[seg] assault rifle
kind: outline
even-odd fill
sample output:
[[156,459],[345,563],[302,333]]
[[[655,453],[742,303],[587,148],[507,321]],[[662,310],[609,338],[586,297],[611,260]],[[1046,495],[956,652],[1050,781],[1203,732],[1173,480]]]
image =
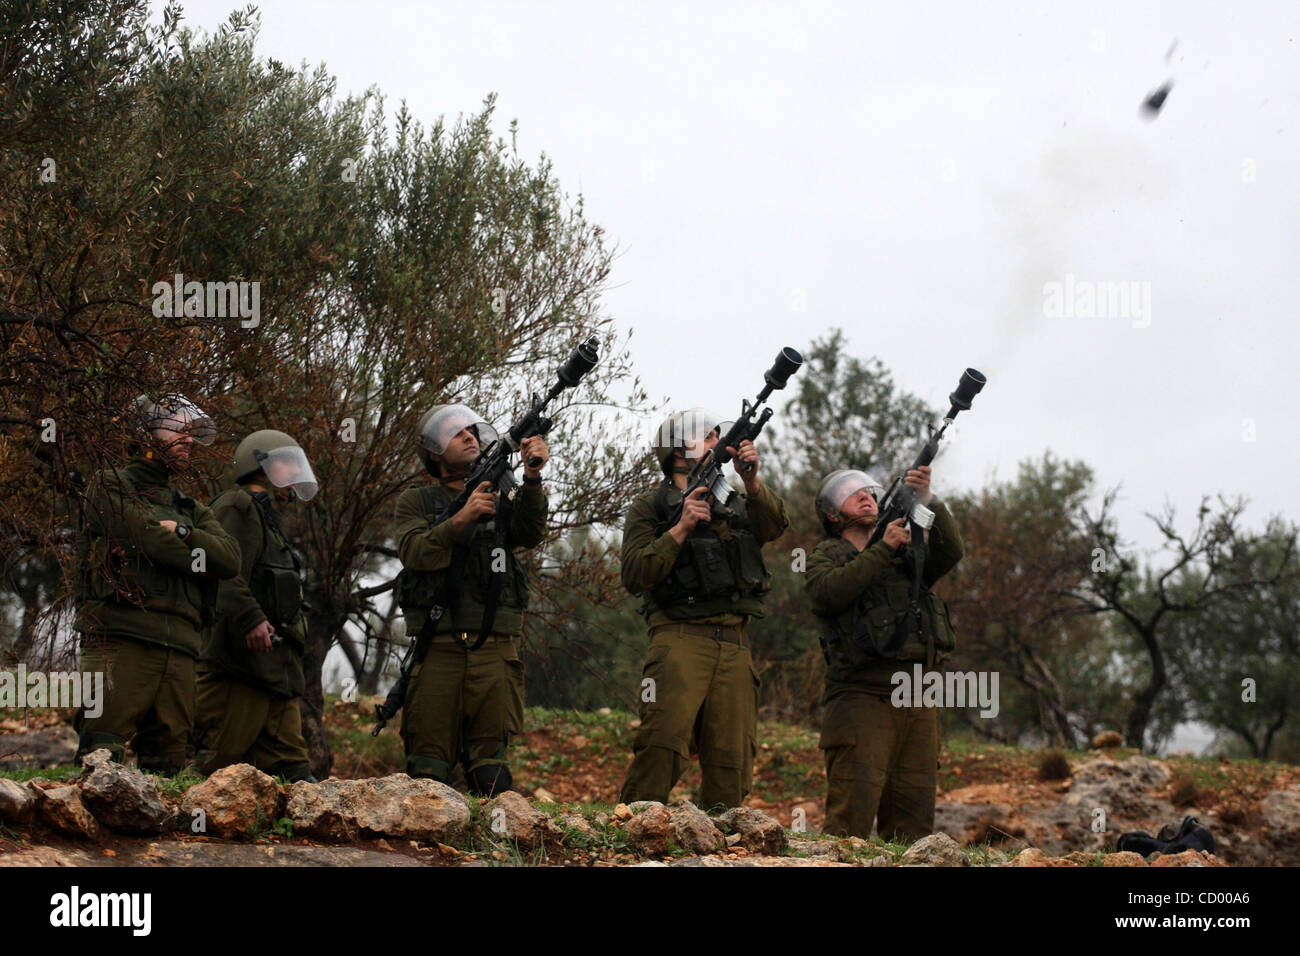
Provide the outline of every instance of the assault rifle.
[[[882,539],[888,524],[904,517],[911,532],[910,543],[899,548],[897,553],[909,552],[911,562],[911,584],[908,609],[897,621],[894,633],[883,650],[884,657],[893,658],[900,652],[911,632],[922,627],[922,612],[920,604],[926,547],[923,531],[931,526],[935,517],[933,512],[919,502],[915,490],[904,483],[906,472],[893,480],[878,507],[878,516],[868,546]],[[944,433],[960,411],[969,410],[974,397],[986,384],[986,377],[975,369],[967,368],[961,376],[958,386],[949,396],[950,408],[938,430],[930,425],[930,436],[908,471],[931,464],[936,455]]]
[[[597,338],[593,336],[574,350],[557,372],[557,381],[544,396],[534,391],[526,413],[501,436],[483,449],[470,468],[462,491],[439,514],[436,524],[441,524],[458,512],[481,483],[488,482],[501,497],[494,519],[495,546],[504,547],[519,483],[514,478],[511,456],[519,451],[525,438],[547,435],[555,423],[543,414],[548,404],[566,389],[575,386],[599,361]],[[455,600],[455,589],[472,529],[468,529],[453,549],[452,564],[443,575],[437,606],[431,608],[422,631],[408,646],[401,663],[399,676],[383,703],[375,705],[377,722],[370,735],[377,736],[403,706],[413,666],[423,659],[438,622]],[[480,634],[475,643],[461,645],[475,651],[485,642],[494,621],[501,584],[501,574],[493,574],[486,597]],[[534,468],[542,463],[536,456],[527,463]]]
[[[518,453],[525,438],[537,436],[546,437],[553,425],[553,420],[543,415],[546,406],[565,389],[573,387],[599,362],[597,339],[593,336],[574,350],[566,361],[557,371],[557,380],[544,397],[534,391],[527,412],[502,436],[486,447],[471,466],[462,490],[439,515],[438,523],[445,521],[461,509],[481,483],[488,482],[495,492],[511,496],[519,483],[513,477],[511,454]],[[527,463],[534,468],[541,463],[541,458],[533,458]]]
[[[682,499],[670,512],[668,526],[675,525],[680,518],[684,502],[697,488],[706,487],[719,508],[724,510],[735,492],[723,473],[723,467],[733,459],[727,448],[737,448],[744,440],[754,441],[773,414],[773,409],[767,406],[760,415],[757,410],[763,406],[772,391],[784,389],[790,377],[798,371],[804,362],[800,353],[786,346],[778,354],[772,366],[764,374],[765,385],[752,404],[747,400],[742,400],[742,415],[731,426],[725,435],[720,437],[711,452],[700,458],[688,476]],[[753,467],[740,462],[736,468],[743,474]]]
[[[882,538],[888,525],[899,518],[905,517],[923,529],[928,529],[933,522],[934,514],[918,502],[914,489],[904,483],[905,473],[894,479],[879,505],[878,516],[869,544],[873,544]],[[986,384],[986,378],[975,369],[967,368],[961,376],[958,386],[949,396],[950,409],[937,430],[930,425],[930,436],[908,471],[930,464],[936,455],[944,433],[960,411],[969,410],[973,399]]]

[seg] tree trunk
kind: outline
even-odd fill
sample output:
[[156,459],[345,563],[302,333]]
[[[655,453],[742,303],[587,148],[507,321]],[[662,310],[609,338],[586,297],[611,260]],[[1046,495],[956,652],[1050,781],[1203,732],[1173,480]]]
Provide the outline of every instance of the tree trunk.
[[1126,725],[1126,743],[1143,751],[1145,734],[1154,700],[1168,681],[1162,652],[1156,639],[1154,623],[1141,631],[1140,635],[1151,659],[1152,671],[1150,679],[1147,684],[1137,695]]

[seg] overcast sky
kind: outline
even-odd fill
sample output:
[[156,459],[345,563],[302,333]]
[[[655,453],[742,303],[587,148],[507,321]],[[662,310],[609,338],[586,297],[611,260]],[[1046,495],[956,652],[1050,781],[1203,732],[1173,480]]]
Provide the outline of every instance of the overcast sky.
[[[879,355],[903,387],[942,407],[964,366],[981,369],[990,385],[953,429],[937,490],[1014,476],[1018,461],[1046,451],[1093,465],[1102,487],[1122,482],[1121,531],[1144,546],[1157,540],[1141,513],[1170,500],[1186,519],[1202,492],[1246,493],[1252,527],[1274,511],[1295,519],[1296,446],[1300,171],[1300,6],[1294,3],[1044,4],[685,4],[350,2],[272,0],[261,7],[260,53],[291,63],[324,61],[344,93],[378,85],[393,110],[403,98],[423,121],[477,110],[487,92],[497,92],[499,129],[518,118],[522,154],[551,156],[557,175],[621,249],[604,302],[621,327],[634,329],[633,358],[651,396],[734,415],[783,344],[800,349],[835,325],[845,328],[853,355]],[[212,30],[233,6],[228,0],[186,3],[186,23]],[[1170,77],[1175,83],[1162,111],[1150,122],[1138,115],[1143,98]],[[1127,299],[1087,303],[1099,283],[1124,283]]]

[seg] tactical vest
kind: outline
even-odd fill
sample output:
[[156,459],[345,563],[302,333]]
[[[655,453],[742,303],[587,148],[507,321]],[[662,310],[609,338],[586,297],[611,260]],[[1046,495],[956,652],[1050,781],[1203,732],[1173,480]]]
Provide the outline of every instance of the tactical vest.
[[862,592],[852,606],[833,618],[823,618],[823,650],[829,666],[838,670],[853,670],[892,661],[905,662],[921,661],[933,667],[955,648],[955,637],[946,603],[929,589],[922,586],[920,598],[921,626],[919,630],[913,624],[906,641],[895,657],[887,657],[885,652],[900,620],[909,612],[911,583],[904,563],[897,560]]
[[[209,627],[214,621],[218,581],[193,575],[179,575],[157,566],[136,548],[126,547],[121,542],[110,542],[98,534],[91,534],[83,519],[79,523],[77,539],[78,574],[74,599],[79,603],[95,601],[147,609],[170,591],[179,591],[197,613],[201,627]],[[153,521],[169,520],[192,527],[196,521],[196,502],[173,487],[165,489],[171,493],[164,499],[161,488],[146,490],[127,469],[112,469],[123,486],[129,486],[145,507]]]
[[[649,591],[641,611],[647,615],[658,610],[673,619],[693,619],[729,613],[763,617],[762,596],[771,586],[761,549],[746,513],[744,499],[737,495],[728,521],[729,537],[724,538],[711,527],[701,523],[687,536],[667,577]],[[681,498],[681,493],[671,481],[665,480],[655,493],[656,534],[661,535],[669,529],[671,494]]]
[[[480,628],[489,584],[494,574],[504,574],[498,601],[498,610],[493,628],[493,633],[517,633],[522,625],[521,613],[528,606],[528,586],[526,572],[511,548],[505,547],[502,554],[494,558],[494,520],[477,524],[467,546],[463,572],[457,581],[451,582],[452,606],[439,622],[436,630],[440,633],[459,631],[477,632]],[[450,568],[437,571],[413,571],[404,568],[399,574],[395,588],[396,598],[405,615],[421,624],[438,600],[439,585]],[[437,524],[441,512],[457,494],[441,485],[427,485],[419,488],[420,500],[426,519],[431,527]]]
[[265,492],[251,493],[262,529],[262,542],[261,553],[250,571],[248,583],[251,593],[278,634],[283,634],[296,642],[301,638],[296,627],[303,605],[302,565],[297,553],[287,540]]

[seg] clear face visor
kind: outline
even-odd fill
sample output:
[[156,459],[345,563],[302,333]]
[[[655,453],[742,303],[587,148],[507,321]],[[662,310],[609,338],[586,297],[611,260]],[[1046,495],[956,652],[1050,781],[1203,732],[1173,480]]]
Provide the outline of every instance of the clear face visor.
[[466,428],[471,428],[476,432],[480,448],[486,447],[498,438],[496,430],[474,411],[463,405],[451,405],[440,410],[428,419],[420,436],[424,447],[433,454],[442,455],[458,435]]
[[826,513],[836,514],[841,511],[845,502],[855,495],[864,490],[868,492],[878,501],[884,490],[882,486],[867,474],[860,471],[847,471],[835,477],[824,486],[819,496],[819,508]]
[[147,428],[151,431],[162,429],[175,433],[188,433],[195,442],[205,445],[211,445],[217,436],[213,421],[193,403],[179,395],[168,395],[156,402],[150,402],[144,395],[137,399],[137,404],[142,410]]
[[658,445],[682,450],[687,460],[698,460],[709,450],[704,443],[712,433],[720,437],[731,424],[719,421],[718,417],[706,408],[696,407],[675,415],[660,428]]
[[318,491],[319,487],[306,455],[302,448],[294,446],[286,446],[266,452],[255,452],[255,456],[271,484],[279,488],[292,486],[294,491],[301,500],[310,501]]

